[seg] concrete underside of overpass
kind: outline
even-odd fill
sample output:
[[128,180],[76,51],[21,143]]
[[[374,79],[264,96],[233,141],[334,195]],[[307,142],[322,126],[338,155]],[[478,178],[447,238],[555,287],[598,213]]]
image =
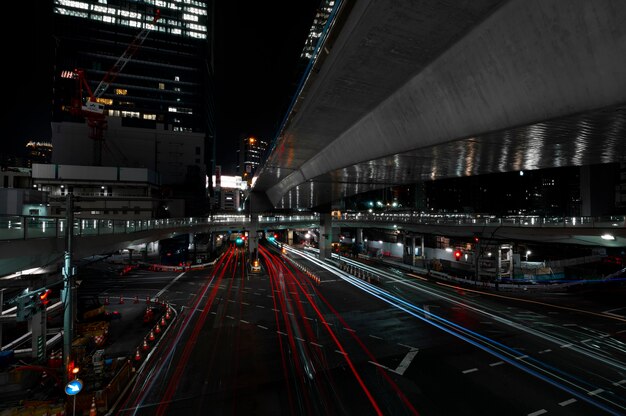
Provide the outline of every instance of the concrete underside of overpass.
[[282,208],[315,207],[354,194],[397,184],[508,171],[619,162],[626,149],[626,106],[626,25],[626,3],[616,0],[527,0],[454,2],[405,0],[389,2],[373,1],[345,2],[318,60],[286,122],[268,160],[256,180],[254,190],[266,192],[273,205]]

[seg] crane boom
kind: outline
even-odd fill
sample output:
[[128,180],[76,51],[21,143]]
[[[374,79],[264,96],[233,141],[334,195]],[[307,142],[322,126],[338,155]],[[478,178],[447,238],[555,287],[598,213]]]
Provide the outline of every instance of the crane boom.
[[[141,46],[154,27],[146,27],[135,37],[124,52],[118,59],[108,72],[105,75],[94,91],[93,95],[90,97],[90,101],[95,101],[95,99],[101,97],[106,91],[117,76],[119,74]],[[160,10],[157,9],[156,13],[151,25],[154,26],[160,17]]]

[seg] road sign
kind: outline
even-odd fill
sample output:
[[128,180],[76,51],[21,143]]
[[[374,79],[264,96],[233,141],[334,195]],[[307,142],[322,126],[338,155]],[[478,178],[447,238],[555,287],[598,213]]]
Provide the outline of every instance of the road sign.
[[65,388],[65,393],[70,396],[78,394],[82,389],[83,385],[81,381],[78,378],[67,383],[66,387]]

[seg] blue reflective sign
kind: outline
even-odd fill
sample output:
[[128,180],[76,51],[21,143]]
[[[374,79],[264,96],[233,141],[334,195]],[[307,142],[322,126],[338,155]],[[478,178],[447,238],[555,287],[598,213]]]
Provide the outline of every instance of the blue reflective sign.
[[83,385],[81,381],[78,378],[67,383],[66,387],[65,388],[65,393],[68,395],[75,395],[79,393],[82,389]]

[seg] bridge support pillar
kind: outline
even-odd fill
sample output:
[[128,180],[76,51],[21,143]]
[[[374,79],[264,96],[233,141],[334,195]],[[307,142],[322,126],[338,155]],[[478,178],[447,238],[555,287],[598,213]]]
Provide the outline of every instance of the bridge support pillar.
[[128,251],[128,263],[131,264],[132,264],[133,258],[133,252],[134,250],[129,248]]
[[258,214],[251,214],[250,219],[250,223],[248,239],[248,246],[251,259],[258,259],[258,238],[259,218]]
[[319,256],[320,259],[330,259],[332,256],[333,228],[332,227],[332,217],[330,213],[320,213],[320,221]]
[[292,245],[293,243],[293,236],[294,232],[293,229],[287,229],[286,232],[286,242],[288,245]]
[[408,264],[414,266],[415,264],[415,237],[411,235],[404,238],[404,248],[403,263]]

